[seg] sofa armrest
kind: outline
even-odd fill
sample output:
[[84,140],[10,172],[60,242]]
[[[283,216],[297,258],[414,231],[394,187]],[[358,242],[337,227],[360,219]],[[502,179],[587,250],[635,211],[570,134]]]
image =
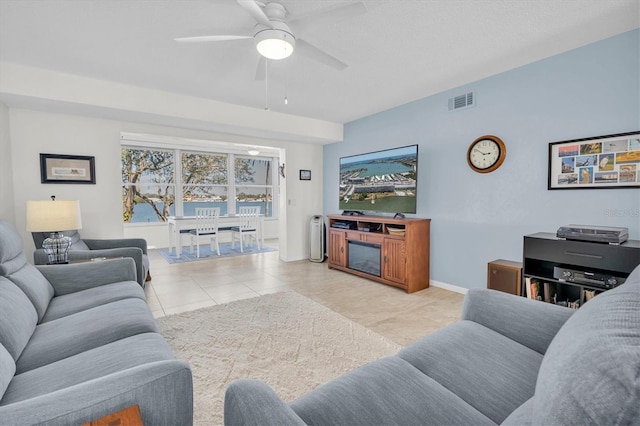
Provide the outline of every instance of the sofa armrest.
[[193,421],[193,394],[191,370],[185,361],[177,360],[169,360],[146,364],[53,392],[29,399],[0,407],[0,423],[10,425],[44,425],[81,424],[94,420],[136,404],[140,409],[144,425],[191,425]]
[[[137,276],[133,281],[137,280],[140,285],[144,287],[146,275],[143,259],[143,253],[141,249],[137,247],[120,247],[120,248],[88,250],[69,250],[68,255],[69,261],[100,258],[104,257],[108,258],[131,257],[135,262],[135,268]],[[48,257],[42,248],[34,251],[34,265],[46,265],[48,262]]]
[[472,289],[466,294],[463,306],[462,319],[476,322],[528,347],[541,354],[545,353],[549,344],[560,328],[576,310],[568,308],[488,289]]
[[224,404],[224,422],[225,426],[246,425],[302,425],[306,424],[270,387],[261,381],[250,379],[242,379],[232,382],[226,390]]
[[34,265],[46,265],[48,262],[48,256],[45,252],[44,249],[37,249],[33,251]]
[[92,288],[107,284],[125,281],[136,281],[136,266],[132,258],[123,258],[102,261],[60,265],[38,265],[36,267],[45,277],[53,287],[56,296],[58,296]]
[[92,250],[112,249],[116,248],[131,247],[136,247],[141,249],[144,254],[147,254],[147,243],[145,239],[137,238],[109,239],[84,239],[83,237],[82,241]]

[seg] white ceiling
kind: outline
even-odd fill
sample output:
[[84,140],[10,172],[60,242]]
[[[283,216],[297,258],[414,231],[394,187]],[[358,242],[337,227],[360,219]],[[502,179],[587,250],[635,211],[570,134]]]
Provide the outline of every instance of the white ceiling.
[[[176,37],[218,34],[249,34],[255,22],[235,0],[0,0],[0,61],[54,70],[83,76],[216,100],[261,109],[267,105],[273,111],[343,123],[452,88],[639,27],[640,23],[640,0],[362,0],[368,11],[363,15],[301,29],[297,35],[350,65],[343,71],[338,71],[294,53],[289,59],[273,63],[269,73],[268,102],[265,98],[265,82],[254,80],[258,58],[252,39],[221,43],[182,44],[174,41]],[[302,16],[325,8],[354,2],[327,0],[281,0],[291,16]],[[285,89],[290,103],[284,105]]]

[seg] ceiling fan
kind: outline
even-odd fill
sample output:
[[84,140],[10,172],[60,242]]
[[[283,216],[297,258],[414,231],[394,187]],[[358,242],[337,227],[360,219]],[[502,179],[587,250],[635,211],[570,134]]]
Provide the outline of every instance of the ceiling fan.
[[232,35],[214,35],[176,38],[175,41],[182,42],[220,42],[244,39],[254,39],[257,50],[261,54],[255,79],[262,80],[265,76],[267,64],[264,59],[279,60],[288,57],[295,51],[337,70],[342,70],[346,68],[347,64],[300,38],[291,28],[302,29],[307,25],[333,21],[366,13],[366,8],[362,1],[336,7],[326,8],[312,14],[287,20],[287,11],[283,5],[277,2],[263,3],[256,0],[237,0],[238,4],[243,8],[255,19],[256,23],[251,33]]

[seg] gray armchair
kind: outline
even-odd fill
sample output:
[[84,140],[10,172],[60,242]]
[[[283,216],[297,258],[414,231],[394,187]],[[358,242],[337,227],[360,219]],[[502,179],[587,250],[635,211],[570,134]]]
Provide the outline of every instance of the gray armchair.
[[[147,245],[146,240],[137,238],[115,239],[82,239],[77,230],[71,231],[63,231],[64,235],[71,238],[72,244],[69,250],[69,260],[74,260],[100,258],[104,257],[108,258],[127,257],[133,258],[136,266],[137,278],[138,283],[144,288],[145,282],[151,279],[149,271],[149,261],[147,253]],[[39,265],[46,265],[48,262],[48,257],[42,248],[43,241],[49,237],[50,233],[42,232],[33,232],[32,235],[36,248],[34,252],[34,264]]]

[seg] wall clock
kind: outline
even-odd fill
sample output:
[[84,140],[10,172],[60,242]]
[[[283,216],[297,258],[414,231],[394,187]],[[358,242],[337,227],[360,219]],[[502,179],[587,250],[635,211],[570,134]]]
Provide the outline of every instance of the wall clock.
[[467,152],[467,161],[471,169],[479,173],[487,173],[492,172],[501,166],[506,156],[506,147],[503,141],[499,137],[488,135],[480,137],[471,143]]

